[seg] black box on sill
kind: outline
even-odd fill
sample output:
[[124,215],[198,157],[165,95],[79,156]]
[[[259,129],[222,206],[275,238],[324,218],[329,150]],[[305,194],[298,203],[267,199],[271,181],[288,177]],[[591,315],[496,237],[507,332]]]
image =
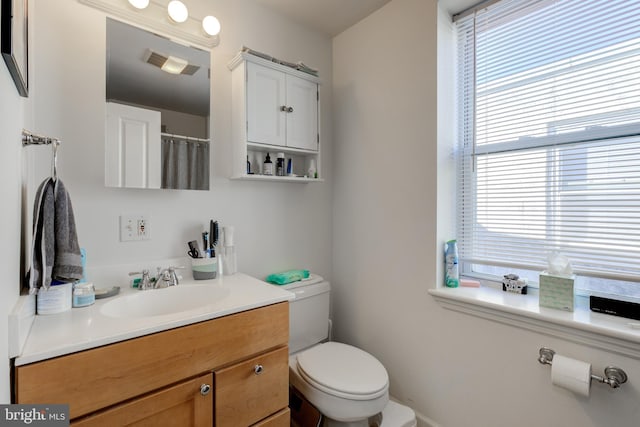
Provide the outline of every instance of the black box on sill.
[[622,317],[628,318],[636,320],[640,320],[640,304],[628,301],[616,300],[592,295],[590,298],[590,307],[591,311]]

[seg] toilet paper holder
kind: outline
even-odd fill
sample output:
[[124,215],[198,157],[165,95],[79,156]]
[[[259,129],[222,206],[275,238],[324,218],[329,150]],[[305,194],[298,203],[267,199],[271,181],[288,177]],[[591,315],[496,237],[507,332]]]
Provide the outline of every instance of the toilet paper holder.
[[[628,378],[625,372],[621,368],[613,366],[609,366],[604,369],[604,377],[592,374],[591,375],[591,379],[603,383],[608,384],[610,387],[615,389],[621,387],[619,386],[626,382]],[[555,350],[545,347],[541,347],[539,350],[539,355],[538,360],[541,364],[548,365],[552,365],[553,358],[555,354]]]

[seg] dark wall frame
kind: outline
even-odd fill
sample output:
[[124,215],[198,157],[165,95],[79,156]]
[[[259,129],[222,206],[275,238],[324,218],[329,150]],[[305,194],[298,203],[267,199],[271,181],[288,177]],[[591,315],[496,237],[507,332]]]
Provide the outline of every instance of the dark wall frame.
[[24,97],[28,97],[28,0],[1,0],[0,31],[0,50],[5,61],[10,74],[13,79],[19,94]]

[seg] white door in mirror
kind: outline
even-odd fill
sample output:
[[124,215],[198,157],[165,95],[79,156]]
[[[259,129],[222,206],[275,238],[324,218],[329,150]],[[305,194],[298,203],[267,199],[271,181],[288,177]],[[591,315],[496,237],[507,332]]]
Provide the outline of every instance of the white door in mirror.
[[161,116],[160,112],[107,101],[106,106],[107,116],[106,121],[105,170],[105,186],[110,187],[147,188],[161,188]]

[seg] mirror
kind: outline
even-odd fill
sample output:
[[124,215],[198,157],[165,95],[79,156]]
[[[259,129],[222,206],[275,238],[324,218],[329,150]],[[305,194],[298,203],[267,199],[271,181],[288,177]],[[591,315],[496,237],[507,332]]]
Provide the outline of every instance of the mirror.
[[107,17],[106,34],[106,128],[105,151],[105,185],[109,187],[143,188],[190,189],[209,190],[209,158],[210,52],[179,44],[166,38]]

